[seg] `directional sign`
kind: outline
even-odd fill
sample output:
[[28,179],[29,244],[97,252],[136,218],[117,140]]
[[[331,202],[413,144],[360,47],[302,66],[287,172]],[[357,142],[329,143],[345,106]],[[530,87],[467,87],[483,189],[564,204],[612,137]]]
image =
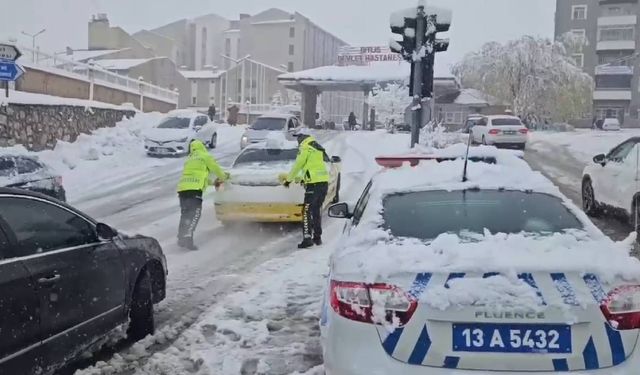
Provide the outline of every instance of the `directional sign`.
[[5,60],[0,60],[0,81],[14,81],[21,77],[24,73],[24,69],[15,63],[16,62]]
[[14,61],[21,57],[22,55],[20,51],[16,46],[7,44],[0,44],[0,59],[9,60]]

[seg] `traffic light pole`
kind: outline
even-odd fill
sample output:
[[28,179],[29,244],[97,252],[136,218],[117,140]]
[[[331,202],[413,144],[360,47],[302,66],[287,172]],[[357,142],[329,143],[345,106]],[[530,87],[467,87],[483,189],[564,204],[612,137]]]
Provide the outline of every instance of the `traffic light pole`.
[[411,130],[411,148],[414,148],[419,142],[419,136],[423,118],[422,119],[423,111],[422,102],[423,68],[424,60],[420,54],[424,44],[426,30],[425,13],[424,6],[419,6],[417,11],[416,28],[416,46],[414,52],[414,59],[412,68],[414,72],[412,85],[414,94],[413,103],[413,118]]

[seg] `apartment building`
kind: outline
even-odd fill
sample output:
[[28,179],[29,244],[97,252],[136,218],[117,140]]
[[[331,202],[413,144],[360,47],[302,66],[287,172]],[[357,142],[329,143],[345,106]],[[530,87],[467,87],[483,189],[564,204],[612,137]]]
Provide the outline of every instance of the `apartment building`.
[[[278,9],[269,9],[254,15],[242,14],[235,20],[229,20],[214,14],[206,15],[192,19],[184,19],[153,29],[140,31],[129,36],[122,28],[110,26],[106,15],[98,15],[89,22],[89,50],[134,50],[152,51],[153,56],[170,58],[188,82],[186,91],[181,90],[180,105],[203,106],[213,102],[223,104],[230,102],[260,104],[270,103],[273,96],[280,94],[285,90],[277,81],[277,76],[287,71],[298,71],[337,63],[338,49],[346,45],[344,41],[323,29],[299,13],[291,13]],[[175,87],[182,87],[181,82],[176,82]]]
[[627,126],[635,126],[639,125],[640,109],[640,86],[637,49],[640,38],[638,30],[638,16],[640,9],[639,0],[557,0],[555,27],[556,38],[562,38],[567,32],[585,40],[585,44],[580,50],[572,51],[575,61],[589,74],[594,78],[596,86],[593,95],[594,118],[611,118],[616,117]]

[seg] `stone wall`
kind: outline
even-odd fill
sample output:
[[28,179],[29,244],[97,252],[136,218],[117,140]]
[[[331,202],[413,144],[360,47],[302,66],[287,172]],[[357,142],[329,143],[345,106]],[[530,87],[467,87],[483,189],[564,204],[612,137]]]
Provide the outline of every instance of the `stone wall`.
[[81,133],[89,133],[95,129],[114,126],[125,117],[135,117],[135,111],[95,108],[88,108],[75,106],[10,104],[0,105],[0,148],[20,144],[32,151],[38,151],[54,148],[58,140],[74,142]]

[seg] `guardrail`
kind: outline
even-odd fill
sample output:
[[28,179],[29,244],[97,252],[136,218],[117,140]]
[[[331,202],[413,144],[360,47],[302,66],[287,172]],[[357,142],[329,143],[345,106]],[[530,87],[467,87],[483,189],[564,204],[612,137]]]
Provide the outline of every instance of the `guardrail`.
[[35,69],[40,69],[69,76],[73,78],[84,80],[91,83],[90,96],[89,100],[93,100],[93,84],[107,85],[114,88],[141,95],[141,97],[151,97],[178,105],[179,93],[165,88],[164,88],[136,79],[109,71],[95,64],[78,62],[67,59],[57,54],[52,55],[44,52],[27,47],[18,46],[25,56],[17,62],[21,65]]

